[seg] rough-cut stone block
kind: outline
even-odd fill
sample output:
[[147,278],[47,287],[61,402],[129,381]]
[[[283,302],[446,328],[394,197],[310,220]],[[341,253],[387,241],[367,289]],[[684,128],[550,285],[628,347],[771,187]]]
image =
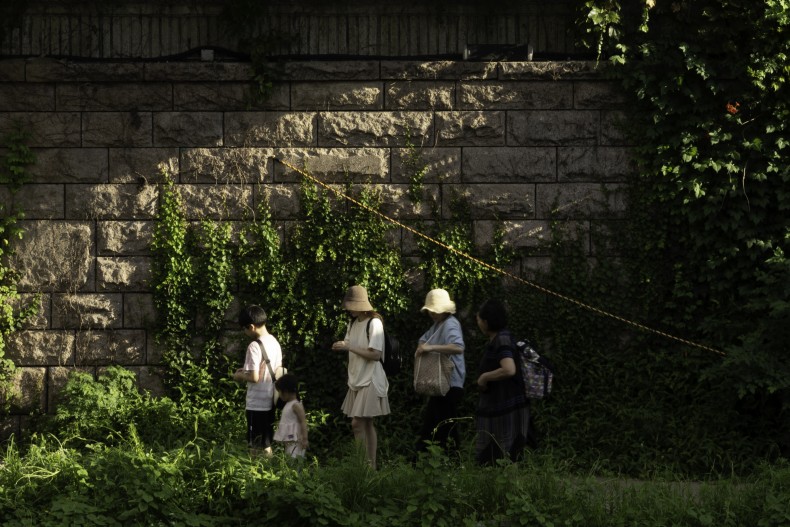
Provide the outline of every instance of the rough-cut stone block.
[[24,132],[29,133],[29,138],[25,140],[25,145],[29,147],[76,147],[81,146],[80,126],[81,120],[80,114],[76,112],[13,112],[9,113],[0,113],[0,138],[6,137],[10,133],[19,125]]
[[150,221],[99,221],[97,225],[97,241],[98,255],[102,256],[109,255],[120,255],[124,256],[139,255],[148,255],[150,251],[150,245],[152,240],[154,223]]
[[436,139],[437,145],[446,146],[505,146],[505,112],[466,111],[460,112],[436,112]]
[[55,294],[52,298],[52,329],[105,329],[120,328],[122,324],[122,299],[120,294]]
[[225,138],[224,145],[229,146],[311,146],[315,145],[316,114],[311,112],[227,112],[225,116]]
[[466,203],[466,209],[474,219],[532,219],[535,215],[535,184],[472,184],[470,185],[445,185],[445,189],[442,195],[442,218],[451,218],[453,214],[454,202],[462,201]]
[[464,149],[463,158],[463,181],[468,182],[497,183],[518,182],[556,181],[556,149],[545,147],[515,148],[511,147],[503,147],[485,148],[471,147]]
[[145,332],[141,330],[102,330],[81,332],[77,333],[76,352],[76,366],[125,365],[144,365],[146,342]]
[[537,145],[567,146],[574,145],[594,145],[598,143],[598,136],[600,116],[598,111],[561,111],[514,111],[508,112],[507,120],[508,128],[508,144],[532,146]]
[[151,259],[147,257],[97,257],[96,262],[97,269],[96,271],[97,291],[146,291],[149,287],[151,268]]
[[47,411],[51,413],[55,411],[58,404],[63,401],[62,396],[63,390],[67,384],[72,375],[76,373],[84,373],[95,376],[95,369],[82,367],[78,368],[72,367],[60,367],[52,367],[48,368],[47,390],[48,394],[47,401]]
[[154,305],[153,296],[151,293],[125,293],[123,296],[123,327],[127,329],[146,329],[153,330],[157,319],[157,312]]
[[616,216],[624,210],[624,198],[622,188],[618,185],[606,185],[591,183],[565,183],[563,184],[537,184],[536,191],[537,217],[541,218],[576,219],[599,218],[606,218]]
[[0,82],[23,82],[25,79],[25,59],[6,59],[0,62]]
[[15,314],[18,313],[23,309],[34,308],[33,314],[26,320],[22,323],[22,328],[30,330],[35,329],[47,329],[49,326],[49,321],[51,317],[50,301],[51,295],[40,293],[24,293],[15,298],[10,299],[9,303]]
[[135,185],[111,185],[68,185],[66,189],[66,216],[70,219],[123,219],[127,218],[146,219],[151,219],[155,216],[157,204],[158,192],[157,188],[152,185],[139,186]]
[[163,364],[163,355],[165,351],[165,348],[164,344],[157,342],[155,338],[147,338],[146,359],[146,365],[159,365]]
[[193,149],[183,149],[181,153],[182,181],[186,182],[209,183],[243,183],[248,184],[261,183],[267,180],[271,181],[271,169],[273,149],[261,148],[197,148]]
[[252,209],[252,190],[251,186],[229,185],[213,185],[207,184],[201,185],[183,184],[178,187],[184,203],[185,215],[189,220],[212,219],[218,220],[243,219]]
[[291,87],[291,110],[353,110],[358,109],[379,110],[383,108],[383,91],[381,82],[350,83],[350,82],[334,83],[293,83]]
[[142,83],[138,83],[58,84],[56,90],[57,108],[62,111],[170,111],[173,106],[171,85],[167,83]]
[[[398,220],[431,219],[433,215],[431,204],[439,202],[440,198],[439,185],[425,185],[421,199],[417,203],[413,203],[409,198],[409,185],[401,184],[395,184],[393,185],[385,185],[381,187],[382,197],[382,202],[379,208],[380,212],[389,217]],[[355,186],[353,191],[356,195],[363,189]]]
[[559,182],[568,181],[624,181],[635,172],[636,168],[635,164],[627,149],[618,147],[577,148],[571,147],[560,147],[558,151],[558,178]]
[[6,356],[18,366],[68,366],[74,364],[75,336],[73,331],[44,331],[28,330],[11,334],[7,342]]
[[432,134],[432,118],[429,112],[394,111],[396,112],[325,112],[320,114],[319,135],[318,140],[319,146],[405,146],[407,137],[411,137],[412,141],[420,144],[428,141]]
[[627,116],[624,112],[616,111],[603,111],[601,114],[601,121],[600,144],[607,146],[621,146],[629,143],[629,138],[626,130]]
[[498,62],[499,80],[566,80],[595,79],[600,78],[601,72],[603,68],[601,64],[593,61],[531,62]]
[[82,128],[83,138],[83,144],[88,147],[93,146],[110,146],[114,147],[135,146],[141,147],[152,146],[152,114],[148,112],[132,112],[84,112]]
[[200,146],[209,147],[222,145],[222,114],[218,112],[165,112],[154,114],[153,136],[155,146]]
[[144,185],[161,182],[163,169],[170,173],[178,173],[179,163],[179,148],[109,148],[109,183],[135,183]]
[[495,232],[500,231],[502,235],[502,241],[507,247],[520,251],[528,250],[532,254],[534,250],[545,246],[551,237],[549,221],[543,220],[500,221],[483,220],[474,222],[474,239],[475,245],[480,246],[490,245],[493,241]]
[[138,374],[138,386],[141,391],[146,392],[155,397],[160,397],[166,394],[165,386],[163,380],[165,373],[164,369],[160,368],[154,368],[145,366],[137,368]]
[[352,61],[325,61],[287,62],[280,66],[272,65],[271,74],[273,79],[284,81],[306,81],[377,80],[379,76],[379,61],[364,61],[354,60]]
[[161,81],[165,82],[184,81],[188,82],[201,81],[211,81],[217,84],[221,82],[246,81],[250,80],[253,74],[253,70],[251,64],[247,62],[149,62],[144,65],[144,76],[146,81]]
[[265,201],[272,215],[273,219],[277,220],[286,219],[296,219],[300,211],[299,185],[295,184],[266,184],[261,186],[259,192],[255,195],[256,211],[257,209],[257,204]]
[[[344,182],[348,181],[369,182],[386,182],[389,177],[389,150],[381,148],[317,148],[312,149],[279,149],[274,151],[277,161],[283,161],[300,170],[304,170],[310,175],[324,182]],[[288,182],[299,181],[304,177],[288,166],[280,162],[274,162],[275,180]]]
[[260,101],[254,97],[251,90],[254,85],[250,82],[240,83],[230,83],[207,82],[203,83],[181,83],[174,84],[174,109],[181,111],[231,111],[254,110],[289,110],[290,98],[289,83],[275,83],[269,95]]
[[37,161],[27,169],[31,176],[31,182],[38,183],[100,183],[108,181],[108,156],[107,149],[91,148],[59,148],[55,149],[33,149]]
[[381,79],[419,79],[430,80],[435,79],[440,80],[444,79],[451,80],[462,79],[466,80],[477,79],[489,79],[496,78],[497,72],[497,64],[493,62],[470,62],[448,61],[381,61]]
[[20,271],[18,285],[19,291],[78,291],[86,287],[91,281],[93,269],[92,250],[94,235],[90,222],[24,221],[21,225],[24,229],[23,239],[15,245],[16,252],[10,258],[12,267]]
[[621,109],[626,104],[626,100],[623,91],[619,89],[615,83],[611,82],[578,82],[574,84],[574,108],[579,109]]
[[461,148],[424,148],[418,147],[409,149],[392,149],[392,183],[399,183],[410,182],[420,173],[424,183],[459,182],[461,178]]
[[515,82],[465,82],[460,84],[459,91],[460,108],[467,109],[505,110],[544,109],[572,109],[573,97],[573,84],[569,82]]
[[[55,102],[55,85],[20,83],[2,83],[0,86],[0,111],[22,112],[33,111],[41,111],[50,112],[55,111],[56,107]],[[61,111],[66,109],[58,107]]]
[[11,413],[28,413],[42,411],[46,410],[46,392],[45,388],[46,368],[32,368],[24,367],[18,369],[14,374],[12,382]]
[[452,110],[455,106],[455,83],[448,81],[396,81],[386,83],[386,93],[385,108],[389,110]]
[[23,186],[11,197],[5,202],[13,202],[14,209],[24,211],[25,218],[30,220],[43,219],[63,219],[65,212],[63,201],[65,190],[64,185],[28,184]]
[[74,62],[66,60],[60,60],[45,58],[29,60],[26,70],[26,81],[31,82],[87,82],[98,81],[102,82],[113,81],[134,81],[142,79],[144,65],[140,63],[120,62],[116,63],[100,62]]

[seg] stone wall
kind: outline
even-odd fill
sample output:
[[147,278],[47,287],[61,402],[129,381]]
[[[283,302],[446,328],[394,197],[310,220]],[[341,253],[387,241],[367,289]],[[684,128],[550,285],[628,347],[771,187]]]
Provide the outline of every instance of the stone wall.
[[[18,383],[23,395],[4,431],[18,430],[28,412],[49,410],[70,369],[94,371],[110,364],[123,364],[138,373],[142,387],[157,390],[159,354],[150,327],[155,316],[148,282],[151,263],[149,244],[157,209],[157,185],[162,164],[177,174],[191,220],[206,217],[237,221],[268,192],[277,222],[297,219],[299,175],[272,160],[273,155],[307,169],[326,182],[340,182],[346,177],[382,185],[386,201],[383,212],[404,220],[429,216],[403,198],[410,182],[402,161],[408,133],[429,167],[425,190],[441,203],[441,217],[449,218],[448,201],[455,193],[469,197],[477,243],[487,244],[498,221],[506,226],[506,241],[522,251],[519,273],[545,264],[547,257],[535,248],[546,234],[551,214],[569,221],[594,256],[589,226],[622,208],[618,188],[631,167],[616,123],[622,115],[620,95],[589,62],[315,61],[286,63],[269,98],[259,109],[247,110],[249,64],[241,62],[138,62],[90,63],[43,59],[0,59],[0,137],[17,122],[30,131],[37,162],[31,167],[32,181],[14,195],[0,187],[0,197],[26,211],[24,239],[17,245],[14,266],[20,273],[19,289],[27,294],[44,292],[40,316],[8,342],[7,354],[19,367]],[[398,238],[406,255],[414,244],[405,232]]]

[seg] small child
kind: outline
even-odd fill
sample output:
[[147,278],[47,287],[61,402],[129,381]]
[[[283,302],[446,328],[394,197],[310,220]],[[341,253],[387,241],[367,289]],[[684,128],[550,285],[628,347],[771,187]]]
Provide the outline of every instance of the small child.
[[275,388],[279,391],[281,399],[286,403],[281,411],[281,415],[277,429],[274,434],[274,440],[283,443],[286,451],[292,457],[304,457],[308,442],[308,431],[305,411],[298,395],[298,382],[296,376],[292,374],[286,374],[275,381]]

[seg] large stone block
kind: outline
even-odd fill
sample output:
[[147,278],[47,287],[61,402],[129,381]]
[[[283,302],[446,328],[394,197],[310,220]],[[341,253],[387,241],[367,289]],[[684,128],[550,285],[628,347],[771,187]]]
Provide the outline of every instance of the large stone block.
[[300,212],[300,189],[299,185],[292,183],[287,184],[266,184],[261,186],[255,196],[256,209],[257,211],[257,204],[265,200],[272,215],[275,220],[290,219],[296,219]]
[[[300,170],[304,170],[310,175],[323,182],[344,182],[348,181],[369,182],[386,182],[389,178],[389,150],[382,148],[313,148],[309,149],[277,149],[273,151],[278,161],[283,161]],[[280,162],[274,162],[275,182],[290,182],[301,181],[304,176]]]
[[[433,218],[433,212],[431,204],[440,202],[440,194],[439,185],[430,184],[424,186],[421,199],[415,203],[408,197],[410,192],[409,185],[401,184],[382,185],[382,202],[379,209],[382,214],[399,221],[408,220]],[[361,187],[355,186],[353,190],[355,195],[362,191]]]
[[461,148],[424,148],[419,146],[413,148],[397,149],[393,148],[391,157],[392,169],[392,183],[399,183],[411,182],[419,174],[424,183],[460,182],[462,176],[461,161]]
[[160,182],[162,178],[163,169],[170,173],[179,173],[179,148],[109,148],[109,183],[133,183],[145,185]]
[[598,143],[600,114],[596,111],[572,111],[561,110],[557,111],[514,111],[508,112],[508,145],[550,145],[559,146],[582,145],[594,145]]
[[84,373],[95,376],[95,368],[79,367],[81,368],[69,367],[48,367],[47,390],[48,394],[47,399],[47,411],[51,413],[55,411],[58,404],[63,403],[63,390],[74,373]]
[[123,294],[123,327],[127,329],[154,329],[157,318],[157,312],[154,305],[153,296],[151,293],[127,293]]
[[518,148],[510,147],[495,147],[489,148],[469,147],[464,149],[463,162],[463,181],[468,182],[496,183],[517,182],[556,181],[556,149],[545,147]]
[[246,215],[252,210],[252,187],[247,185],[228,184],[224,185],[194,184],[181,184],[178,188],[183,200],[186,218],[191,220],[212,219],[218,220],[239,219],[245,219]]
[[494,79],[497,75],[497,64],[493,62],[470,62],[448,61],[381,61],[381,79],[396,79],[451,80]]
[[13,379],[13,385],[11,393],[11,413],[27,413],[43,411],[46,409],[46,392],[45,388],[46,368],[34,368],[24,367],[16,370]]
[[13,196],[8,198],[7,202],[12,202],[15,209],[23,211],[26,219],[32,220],[45,219],[63,219],[65,216],[64,201],[65,189],[64,185],[46,184],[28,184],[22,186]]
[[574,108],[579,109],[621,109],[625,106],[626,102],[625,94],[615,83],[611,82],[597,81],[599,82],[576,82],[574,85]]
[[541,218],[571,219],[608,218],[619,215],[625,210],[623,191],[621,185],[611,184],[579,183],[563,183],[561,184],[536,184],[537,217]]
[[0,113],[0,138],[4,137],[11,132],[19,125],[24,132],[29,133],[29,138],[24,142],[27,147],[76,147],[81,146],[81,115],[76,112],[11,112],[9,113]]
[[126,218],[151,219],[155,216],[158,196],[158,189],[152,185],[141,186],[120,184],[116,185],[68,185],[66,189],[66,217],[70,219],[122,219]]
[[455,83],[448,81],[396,81],[385,84],[386,94],[385,107],[389,110],[451,110],[455,108]]
[[90,223],[84,222],[24,221],[21,225],[24,229],[23,239],[15,244],[15,252],[10,259],[12,267],[19,270],[20,277],[17,283],[20,291],[77,291],[85,289],[92,281],[93,270],[92,249],[94,233]]
[[134,257],[97,257],[96,262],[96,283],[97,291],[146,291],[149,287],[151,272],[151,258],[140,256]]
[[445,185],[442,195],[442,217],[448,219],[453,217],[453,211],[459,201],[463,202],[465,210],[475,219],[531,219],[535,217],[535,184],[471,184],[469,185]]
[[271,74],[274,79],[282,81],[306,81],[377,80],[379,76],[379,61],[352,60],[350,61],[323,61],[287,62],[281,65],[272,65]]
[[168,83],[98,83],[58,84],[56,90],[57,108],[61,111],[134,111],[140,112],[153,111],[169,111],[173,109],[172,86]]
[[33,149],[37,161],[27,169],[31,176],[31,182],[36,183],[100,183],[108,181],[108,153],[106,148],[54,148],[52,149]]
[[436,112],[436,140],[438,146],[505,146],[505,112],[473,111],[457,111],[455,112]]
[[345,82],[341,83],[334,82],[330,83],[292,83],[291,88],[291,110],[355,110],[359,109],[378,110],[382,109],[384,97],[381,82]]
[[290,86],[286,83],[274,83],[270,94],[261,100],[253,96],[254,83],[250,82],[227,83],[212,82],[194,83],[174,83],[174,109],[181,111],[232,111],[255,110],[288,110],[290,106]]
[[103,62],[92,62],[61,60],[46,58],[42,57],[28,61],[26,69],[26,78],[28,82],[86,82],[131,81],[142,80],[144,64],[140,63],[122,62],[113,63]]
[[[9,112],[22,112],[37,111],[52,112],[56,110],[55,97],[55,85],[22,83],[18,83],[4,83],[0,84],[0,111]],[[60,111],[67,109],[58,107]]]
[[100,330],[98,331],[82,331],[77,334],[76,351],[76,365],[81,367],[88,366],[113,365],[144,365],[146,342],[146,336],[144,330]]
[[558,149],[558,178],[560,182],[567,181],[586,182],[605,181],[624,181],[636,171],[635,163],[627,148],[613,147],[586,148],[562,147]]
[[208,183],[253,184],[272,180],[271,158],[275,150],[266,148],[195,148],[193,149],[183,149],[181,153],[182,182]]
[[22,323],[22,329],[28,330],[37,329],[46,329],[50,326],[51,312],[51,294],[39,293],[24,293],[15,298],[12,298],[8,301],[15,314],[20,312],[23,309],[33,308],[34,310],[31,316]]
[[486,246],[491,244],[497,231],[501,232],[502,240],[506,247],[522,252],[526,251],[532,254],[546,247],[551,237],[549,221],[543,220],[509,220],[503,221],[482,220],[474,222],[474,241],[476,246]]
[[200,146],[204,147],[221,146],[223,139],[222,121],[223,117],[222,113],[216,112],[163,112],[154,114],[153,129],[154,146],[171,146],[175,147],[182,146]]
[[459,85],[459,107],[463,109],[508,110],[541,109],[569,109],[573,107],[573,83],[569,82],[464,82]]
[[539,62],[535,61],[523,62],[509,62],[505,61],[498,63],[499,80],[566,80],[595,79],[600,78],[602,68],[600,64],[594,61],[585,61]]
[[224,145],[229,146],[276,146],[280,147],[297,146],[315,146],[316,114],[311,112],[226,112],[225,117],[225,132]]
[[138,386],[142,392],[146,392],[155,397],[160,397],[166,395],[166,389],[163,380],[165,373],[164,369],[152,367],[145,366],[133,368],[137,371],[138,379]]
[[75,336],[73,331],[49,331],[27,330],[10,334],[7,343],[6,356],[18,366],[67,366],[74,365],[75,355]]
[[23,59],[5,59],[0,62],[0,82],[23,82],[25,79],[25,65],[26,61]]
[[97,247],[99,256],[112,255],[130,256],[135,255],[149,255],[153,234],[154,222],[150,221],[99,221],[97,225]]
[[216,85],[232,82],[247,81],[251,79],[254,72],[252,66],[249,62],[222,62],[218,61],[208,62],[150,62],[144,64],[144,76],[146,81],[175,82],[179,81],[190,82],[209,81]]
[[122,298],[120,294],[53,294],[52,299],[52,329],[107,329],[120,328],[122,324]]
[[628,116],[625,112],[617,111],[601,111],[601,121],[600,144],[606,146],[622,146],[630,143],[627,131]]
[[82,125],[83,143],[86,147],[96,146],[119,147],[127,147],[131,146],[144,147],[152,145],[152,113],[132,111],[130,112],[83,112],[83,121]]
[[318,145],[323,146],[406,146],[406,138],[410,136],[412,141],[420,144],[427,143],[432,135],[432,115],[428,112],[395,111],[394,112],[325,112],[320,114]]

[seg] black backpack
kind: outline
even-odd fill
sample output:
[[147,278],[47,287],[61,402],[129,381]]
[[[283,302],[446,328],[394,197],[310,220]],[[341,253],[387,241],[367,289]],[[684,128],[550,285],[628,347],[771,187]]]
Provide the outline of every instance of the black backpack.
[[[385,372],[388,377],[399,373],[401,369],[402,359],[399,348],[399,341],[385,330],[384,333],[384,351],[381,360]],[[368,321],[366,328],[366,332],[369,340],[369,330],[372,319],[371,317]]]

